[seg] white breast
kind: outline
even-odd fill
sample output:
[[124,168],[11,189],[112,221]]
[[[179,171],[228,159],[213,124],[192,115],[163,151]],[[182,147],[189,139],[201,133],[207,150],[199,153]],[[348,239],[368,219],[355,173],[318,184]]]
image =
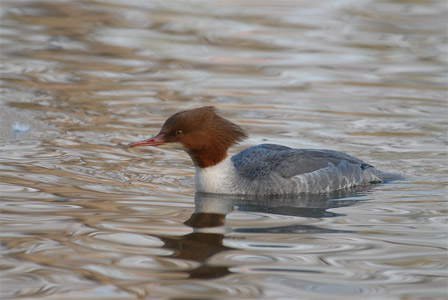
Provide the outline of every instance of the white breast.
[[195,178],[195,186],[196,192],[212,193],[225,194],[231,194],[235,193],[235,184],[238,179],[238,176],[231,160],[227,157],[226,159],[217,164],[217,165],[205,168],[196,167]]

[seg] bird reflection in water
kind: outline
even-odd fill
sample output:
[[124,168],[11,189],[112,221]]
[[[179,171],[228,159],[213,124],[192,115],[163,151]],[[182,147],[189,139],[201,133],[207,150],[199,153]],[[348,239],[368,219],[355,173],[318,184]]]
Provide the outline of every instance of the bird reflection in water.
[[327,211],[328,209],[349,206],[367,198],[369,192],[365,186],[351,189],[324,194],[308,194],[289,196],[249,196],[224,195],[196,193],[195,198],[195,211],[192,215],[184,224],[192,228],[193,232],[180,237],[158,236],[164,243],[164,247],[175,252],[169,257],[185,260],[195,261],[201,265],[188,271],[188,278],[212,279],[220,278],[232,273],[229,266],[221,266],[209,264],[209,259],[217,254],[227,251],[236,249],[224,245],[225,234],[230,232],[259,233],[293,233],[307,234],[348,232],[309,225],[298,224],[286,226],[247,228],[222,228],[225,224],[227,214],[236,211],[273,214],[309,218],[326,218],[335,217],[341,215]]

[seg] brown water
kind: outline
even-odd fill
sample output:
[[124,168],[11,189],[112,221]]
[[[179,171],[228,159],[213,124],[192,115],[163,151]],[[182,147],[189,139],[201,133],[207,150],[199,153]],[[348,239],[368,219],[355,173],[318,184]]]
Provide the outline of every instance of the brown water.
[[[447,141],[447,5],[445,1],[338,0],[326,1],[1,1],[2,98],[1,102],[2,198],[2,299],[447,299]],[[243,126],[252,136],[232,151],[264,142],[307,148],[325,148],[348,152],[384,170],[404,174],[408,180],[320,196],[304,196],[293,198],[251,199],[194,195],[193,168],[188,156],[175,150],[153,149],[126,149],[123,145],[156,134],[162,122],[175,111],[203,105],[216,105],[226,117]]]

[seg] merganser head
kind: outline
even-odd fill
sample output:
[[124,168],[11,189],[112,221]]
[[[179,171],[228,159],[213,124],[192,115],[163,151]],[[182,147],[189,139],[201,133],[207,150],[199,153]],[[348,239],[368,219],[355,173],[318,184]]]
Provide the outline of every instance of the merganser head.
[[128,147],[145,146],[158,146],[175,143],[188,152],[196,166],[203,168],[215,165],[225,159],[227,155],[227,151],[229,147],[247,138],[246,132],[239,126],[223,118],[217,114],[215,107],[209,106],[177,112],[166,120],[158,134],[152,138],[129,144]]

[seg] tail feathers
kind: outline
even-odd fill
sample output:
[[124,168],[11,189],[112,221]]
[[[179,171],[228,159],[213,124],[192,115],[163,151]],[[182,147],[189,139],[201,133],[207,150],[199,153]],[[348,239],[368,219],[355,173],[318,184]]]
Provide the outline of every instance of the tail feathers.
[[383,172],[373,167],[371,168],[366,169],[364,173],[370,173],[370,178],[366,178],[368,179],[367,181],[372,183],[373,182],[381,182],[388,181],[401,180],[405,180],[405,179],[404,175],[387,172]]

